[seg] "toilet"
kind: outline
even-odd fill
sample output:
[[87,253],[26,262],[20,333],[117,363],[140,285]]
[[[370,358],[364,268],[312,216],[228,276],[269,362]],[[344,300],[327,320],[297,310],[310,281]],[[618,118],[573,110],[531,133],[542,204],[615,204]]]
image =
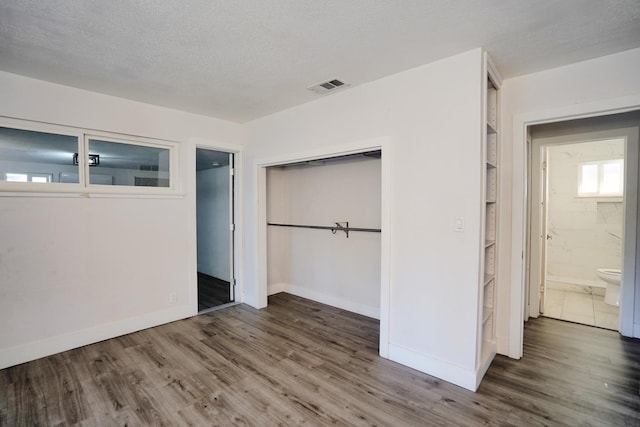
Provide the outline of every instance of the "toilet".
[[601,269],[597,269],[597,276],[601,279],[607,283],[604,301],[605,303],[616,306],[619,306],[620,287],[621,279],[621,270],[615,269],[599,268]]

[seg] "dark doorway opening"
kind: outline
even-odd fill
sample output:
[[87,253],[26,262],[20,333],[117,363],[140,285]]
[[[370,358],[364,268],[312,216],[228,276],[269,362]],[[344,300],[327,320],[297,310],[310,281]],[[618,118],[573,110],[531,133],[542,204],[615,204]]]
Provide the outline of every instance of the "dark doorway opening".
[[198,297],[198,311],[202,312],[234,301],[234,228],[234,154],[208,149],[196,148],[196,199],[197,243]]

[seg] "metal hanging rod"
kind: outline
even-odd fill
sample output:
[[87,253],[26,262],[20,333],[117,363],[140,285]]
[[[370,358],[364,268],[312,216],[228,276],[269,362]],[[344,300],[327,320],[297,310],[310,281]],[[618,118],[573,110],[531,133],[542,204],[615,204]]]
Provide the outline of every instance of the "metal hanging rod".
[[345,232],[347,239],[350,231],[363,232],[381,232],[381,229],[352,227],[349,227],[349,222],[335,222],[336,226],[327,226],[305,225],[291,224],[273,223],[269,223],[266,225],[273,226],[299,228],[315,229],[330,230],[334,235],[337,231],[341,231]]

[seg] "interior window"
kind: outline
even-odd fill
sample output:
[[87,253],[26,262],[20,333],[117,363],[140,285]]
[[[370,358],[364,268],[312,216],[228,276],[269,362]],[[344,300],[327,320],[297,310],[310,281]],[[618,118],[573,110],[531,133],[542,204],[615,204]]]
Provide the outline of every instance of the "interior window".
[[[65,182],[78,183],[78,165],[73,163],[73,156],[78,150],[78,138],[74,136],[27,130],[4,127],[0,127],[0,180],[8,182],[37,183],[54,183]],[[75,179],[64,181],[60,180],[61,175],[71,173]]]
[[88,138],[88,151],[90,184],[101,185],[136,186],[153,187],[170,187],[170,149],[156,146],[135,144],[98,139]]
[[178,191],[174,176],[177,169],[174,164],[177,154],[178,144],[174,142],[103,132],[91,133],[87,130],[63,126],[44,124],[0,117],[0,191],[46,192],[124,194],[173,195]]

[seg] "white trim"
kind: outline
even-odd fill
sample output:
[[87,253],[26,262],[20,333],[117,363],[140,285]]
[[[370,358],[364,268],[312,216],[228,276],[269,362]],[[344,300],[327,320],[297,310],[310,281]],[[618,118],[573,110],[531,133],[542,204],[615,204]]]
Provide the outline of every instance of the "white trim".
[[184,305],[121,320],[51,337],[17,346],[0,350],[0,369],[34,360],[43,357],[116,337],[189,317],[193,314],[189,305]]
[[482,379],[482,374],[478,377],[475,372],[436,358],[429,357],[414,351],[394,344],[389,344],[389,359],[399,363],[418,370],[422,372],[427,372],[431,375],[472,391],[476,391],[478,382],[477,378]]
[[640,320],[640,316],[637,315],[638,311],[637,301],[640,296],[638,292],[637,276],[640,271],[640,265],[638,265],[638,244],[640,240],[638,233],[638,202],[639,195],[638,181],[640,176],[638,161],[640,157],[640,138],[638,126],[634,129],[628,129],[625,151],[626,170],[625,177],[624,220],[623,252],[622,267],[623,272],[620,293],[620,306],[619,331],[622,335],[640,338],[640,330],[634,327],[634,321]]
[[323,159],[359,153],[381,149],[387,145],[390,139],[389,137],[379,137],[350,143],[325,147],[299,152],[288,154],[284,154],[267,158],[260,159],[256,161],[258,167],[266,167],[282,165],[293,163]]
[[389,339],[390,281],[390,216],[391,204],[390,137],[379,137],[340,145],[318,148],[302,152],[280,155],[256,160],[255,164],[256,176],[256,195],[258,238],[257,244],[258,268],[257,274],[258,282],[256,308],[262,308],[267,306],[268,285],[267,274],[267,196],[266,167],[318,159],[323,159],[381,149],[382,153],[381,182],[381,278],[380,288],[381,296],[379,317],[380,321],[380,334],[379,355],[385,358],[389,358]]
[[508,356],[514,358],[521,358],[523,350],[524,296],[526,248],[526,173],[527,169],[526,148],[526,128],[531,125],[628,112],[640,108],[640,94],[588,103],[568,105],[564,107],[529,113],[514,115],[513,122],[512,145],[513,149],[512,158],[512,174],[513,195],[512,200],[511,277],[507,283],[511,283],[509,313]]
[[605,282],[601,281],[570,277],[560,276],[546,275],[546,281],[550,281],[563,283],[581,286],[595,287],[600,288],[606,288],[607,286]]
[[257,222],[258,231],[257,235],[258,239],[258,246],[257,250],[258,264],[257,278],[258,282],[256,301],[254,306],[257,308],[263,308],[267,306],[268,302],[267,293],[268,279],[267,244],[268,246],[267,233],[267,179],[266,168],[258,164],[256,178],[256,202],[258,218],[258,224]]
[[289,284],[285,283],[278,283],[274,284],[268,285],[268,291],[267,291],[269,296],[272,295],[283,292],[288,292],[289,288]]
[[60,192],[56,187],[56,191],[44,192],[42,190],[26,191],[0,191],[0,197],[16,197],[53,198],[120,198],[124,199],[128,198],[145,199],[176,199],[185,197],[185,193],[165,194],[143,194],[131,193],[127,194],[121,193],[106,193],[84,192],[80,192],[76,189],[69,192]]
[[389,336],[390,326],[391,284],[391,175],[391,160],[392,154],[390,138],[386,138],[380,141],[380,146],[382,150],[381,165],[381,273],[380,300],[379,320],[380,318],[379,344],[379,355],[385,358],[389,358],[389,350],[390,340]]
[[[486,373],[493,362],[496,355],[496,351],[492,351],[491,353],[482,363],[477,369],[475,375],[476,376],[475,385],[473,392],[477,390]],[[494,347],[495,350],[495,344]]]

